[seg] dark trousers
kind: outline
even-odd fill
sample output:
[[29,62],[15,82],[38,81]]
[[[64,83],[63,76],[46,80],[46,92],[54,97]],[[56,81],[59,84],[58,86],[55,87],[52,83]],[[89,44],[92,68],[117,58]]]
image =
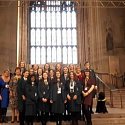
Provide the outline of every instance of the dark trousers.
[[33,125],[34,117],[35,116],[26,116],[26,125]]
[[85,120],[85,109],[83,108],[85,108],[83,103],[82,106],[82,118],[84,122]]
[[19,109],[19,121],[20,125],[24,125],[25,121],[25,103],[23,103],[23,109],[20,111]]
[[46,125],[47,121],[48,121],[49,113],[47,112],[41,112],[40,118],[42,125]]
[[6,119],[7,109],[8,108],[1,108],[2,120],[3,123]]
[[25,112],[21,111],[19,111],[19,119],[20,125],[24,125],[25,119]]
[[61,113],[56,113],[54,114],[56,121],[56,125],[62,125],[62,118],[63,118]]
[[84,105],[84,113],[86,120],[87,125],[92,125],[91,115],[90,106],[88,105]]
[[0,124],[2,121],[2,109],[0,107]]
[[63,120],[66,121],[70,121],[71,119],[71,114],[68,109],[68,104],[66,102],[65,107],[65,111],[63,116]]
[[78,125],[78,120],[79,112],[71,112],[71,115],[72,125]]

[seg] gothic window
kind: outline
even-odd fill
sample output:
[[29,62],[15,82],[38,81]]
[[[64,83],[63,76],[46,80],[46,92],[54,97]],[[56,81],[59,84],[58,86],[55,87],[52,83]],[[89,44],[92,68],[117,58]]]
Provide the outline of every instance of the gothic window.
[[76,16],[75,3],[70,1],[70,0],[61,1],[51,0],[44,0],[40,2],[31,2],[30,5],[30,53],[30,63],[33,64],[42,64],[54,62],[61,62],[64,64],[77,64],[77,37],[76,20]]

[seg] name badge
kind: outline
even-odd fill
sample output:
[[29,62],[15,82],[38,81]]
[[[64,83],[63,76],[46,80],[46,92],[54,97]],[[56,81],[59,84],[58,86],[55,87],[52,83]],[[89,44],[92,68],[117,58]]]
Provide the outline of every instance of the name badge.
[[37,96],[37,93],[35,93],[35,96]]
[[88,90],[88,86],[87,88],[86,86],[84,90]]
[[9,88],[9,85],[5,85],[5,88]]
[[61,94],[61,88],[58,88],[58,89],[57,93],[60,94]]
[[74,89],[74,86],[70,86],[70,89]]

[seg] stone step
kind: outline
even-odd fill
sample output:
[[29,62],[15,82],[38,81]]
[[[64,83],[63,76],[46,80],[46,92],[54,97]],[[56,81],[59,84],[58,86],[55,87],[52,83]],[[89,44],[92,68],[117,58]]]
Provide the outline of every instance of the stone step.
[[91,121],[93,121],[93,125],[125,125],[125,118],[96,118]]
[[[125,125],[125,118],[96,118],[92,119],[92,121],[93,125]],[[63,120],[62,125],[71,125],[71,122],[64,121]],[[48,122],[47,125],[56,125],[56,123],[54,122]],[[81,121],[79,121],[79,125],[85,125],[85,122]],[[41,123],[39,122],[35,122],[34,125],[41,125]],[[0,124],[1,125],[6,125],[11,124],[9,121],[8,123],[4,124],[6,123]],[[19,125],[19,123],[13,123],[13,125]]]

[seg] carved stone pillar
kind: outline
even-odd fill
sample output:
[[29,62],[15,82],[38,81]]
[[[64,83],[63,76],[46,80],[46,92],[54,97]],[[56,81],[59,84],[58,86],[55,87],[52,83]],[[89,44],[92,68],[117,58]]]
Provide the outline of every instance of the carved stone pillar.
[[28,24],[27,26],[28,22],[28,9],[29,11],[28,7],[29,9],[28,2],[24,2],[22,3],[21,4],[20,11],[18,12],[20,12],[19,16],[20,14],[19,21],[19,28],[20,26],[19,33],[19,61],[22,60],[26,62],[27,64],[28,62],[28,50],[29,52],[28,45]]

